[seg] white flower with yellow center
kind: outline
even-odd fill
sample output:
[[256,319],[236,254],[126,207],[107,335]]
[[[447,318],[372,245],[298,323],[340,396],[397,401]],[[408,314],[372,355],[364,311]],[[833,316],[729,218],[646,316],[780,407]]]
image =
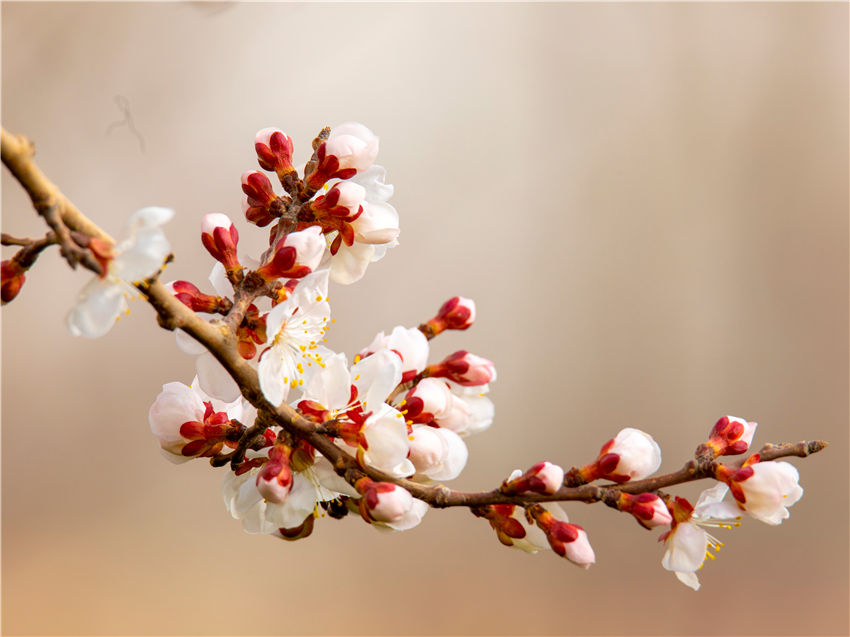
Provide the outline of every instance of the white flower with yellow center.
[[667,545],[667,549],[662,559],[662,565],[665,569],[673,571],[680,581],[694,590],[698,590],[700,586],[696,573],[702,566],[706,559],[716,559],[712,551],[717,552],[724,544],[705,530],[705,528],[724,528],[729,529],[740,525],[741,513],[734,504],[722,501],[729,489],[722,483],[702,492],[695,507],[691,509],[686,500],[676,498],[673,508],[674,522],[673,529],[661,537]]
[[272,309],[266,317],[266,330],[269,346],[261,355],[258,368],[260,386],[267,400],[276,407],[288,398],[291,389],[302,386],[305,380],[324,365],[324,359],[333,353],[321,344],[330,325],[330,308],[327,295],[328,270],[322,270],[304,277],[289,298]]

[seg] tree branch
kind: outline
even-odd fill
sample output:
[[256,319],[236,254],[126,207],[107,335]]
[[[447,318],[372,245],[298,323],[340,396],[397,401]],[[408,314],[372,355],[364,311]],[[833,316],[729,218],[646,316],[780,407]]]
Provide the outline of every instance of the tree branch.
[[[238,353],[234,321],[246,308],[254,291],[246,292],[235,308],[233,319],[205,321],[173,296],[161,282],[158,273],[137,285],[157,314],[160,325],[169,330],[182,329],[205,347],[224,367],[239,386],[243,396],[258,410],[258,421],[244,432],[236,451],[216,461],[223,464],[228,460],[234,465],[242,461],[245,451],[270,423],[279,425],[295,438],[305,441],[331,462],[336,472],[352,484],[365,475],[376,481],[390,482],[405,488],[415,497],[437,508],[460,506],[477,507],[493,504],[527,505],[538,502],[563,501],[593,502],[610,499],[618,493],[638,494],[692,481],[713,477],[719,459],[692,459],[676,472],[623,484],[573,484],[568,473],[568,484],[553,494],[536,494],[506,495],[498,489],[484,492],[458,492],[439,485],[433,486],[395,477],[368,466],[360,466],[356,458],[336,445],[333,439],[290,406],[284,403],[277,407],[269,403],[261,390],[257,373]],[[37,210],[55,210],[64,225],[87,236],[112,241],[111,237],[83,215],[41,172],[32,160],[33,146],[26,139],[12,135],[2,130],[2,160],[32,199]],[[817,440],[766,446],[760,452],[762,462],[790,456],[805,457],[826,447],[828,443]],[[396,395],[406,386],[400,385]]]

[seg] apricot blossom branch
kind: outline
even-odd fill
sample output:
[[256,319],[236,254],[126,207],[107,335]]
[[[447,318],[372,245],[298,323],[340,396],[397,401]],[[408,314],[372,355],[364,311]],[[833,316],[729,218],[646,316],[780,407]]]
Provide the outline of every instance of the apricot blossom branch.
[[[599,502],[633,516],[643,528],[666,527],[663,565],[692,589],[700,587],[696,575],[710,549],[720,546],[703,527],[739,525],[744,514],[773,526],[789,516],[788,510],[802,495],[796,468],[779,458],[810,455],[828,446],[821,440],[765,446],[740,462],[725,458],[749,452],[757,424],[731,416],[722,417],[680,470],[653,477],[661,463],[661,449],[648,433],[627,427],[605,443],[594,460],[566,471],[547,460],[510,474],[496,489],[464,493],[442,485],[461,473],[469,454],[463,439],[491,426],[494,406],[486,394],[497,373],[492,362],[463,350],[428,365],[429,341],[447,330],[466,330],[476,320],[473,301],[455,296],[419,326],[382,332],[349,363],[345,356],[324,346],[332,322],[327,283],[353,284],[398,241],[398,215],[388,201],[392,193],[383,168],[374,164],[379,140],[365,126],[350,123],[318,133],[302,175],[292,166],[293,140],[276,128],[259,130],[254,145],[260,168],[276,176],[284,192],[279,195],[264,172],[250,170],[241,176],[245,220],[269,231],[269,247],[256,262],[238,253],[239,232],[226,214],[206,214],[201,225],[201,243],[216,262],[209,279],[216,293],[207,295],[189,281],[160,282],[163,266],[174,257],[161,227],[174,213],[167,208],[144,208],[131,217],[126,238],[117,243],[71,203],[34,163],[32,143],[2,130],[2,159],[51,230],[41,239],[19,239],[3,234],[3,244],[22,247],[3,267],[3,303],[17,296],[26,272],[43,249],[56,244],[72,269],[79,263],[95,273],[66,319],[72,333],[94,338],[106,332],[126,308],[126,296],[139,293],[153,308],[160,326],[177,334],[179,348],[196,356],[197,375],[191,387],[177,382],[164,385],[148,416],[165,456],[176,462],[205,457],[213,467],[224,468],[225,507],[248,531],[293,540],[309,536],[318,517],[343,518],[351,510],[373,525],[401,531],[418,525],[428,508],[465,507],[488,522],[502,544],[531,552],[548,549],[585,568],[596,560],[585,529],[569,521],[559,502]],[[694,504],[661,490],[704,478],[715,482]]]

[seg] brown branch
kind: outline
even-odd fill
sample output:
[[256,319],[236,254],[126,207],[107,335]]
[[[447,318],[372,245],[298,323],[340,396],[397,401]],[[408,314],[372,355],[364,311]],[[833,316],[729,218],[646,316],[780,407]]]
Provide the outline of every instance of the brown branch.
[[[564,486],[553,494],[533,494],[507,495],[498,490],[468,493],[451,490],[441,485],[429,486],[405,479],[396,478],[372,467],[361,467],[355,458],[340,448],[311,422],[286,403],[276,407],[268,402],[260,389],[257,371],[237,353],[235,333],[224,320],[205,321],[174,297],[159,280],[157,274],[136,285],[157,313],[160,325],[169,330],[182,329],[209,350],[237,383],[243,395],[258,411],[258,421],[244,433],[240,441],[241,453],[230,454],[231,464],[241,462],[244,452],[271,422],[278,425],[296,438],[306,441],[331,462],[337,473],[352,484],[365,475],[375,480],[394,483],[406,489],[415,497],[439,508],[456,506],[477,507],[492,504],[513,504],[522,506],[537,502],[554,501],[574,501],[593,502],[612,499],[618,493],[638,493],[654,491],[677,484],[713,477],[717,460],[705,459],[691,460],[676,472],[620,485],[615,484]],[[10,135],[4,130],[2,134],[2,160],[28,193],[37,209],[52,205],[56,206],[65,225],[91,237],[111,238],[83,215],[48,181],[31,160],[33,147],[22,138]],[[766,445],[760,452],[762,462],[790,456],[804,457],[826,448],[827,442],[816,440],[790,444]]]
[[114,243],[114,239],[83,215],[76,206],[67,199],[52,182],[50,182],[32,160],[34,153],[34,145],[24,137],[10,134],[4,129],[0,129],[0,141],[2,161],[28,194],[37,210],[46,205],[56,205],[63,222],[70,229]]

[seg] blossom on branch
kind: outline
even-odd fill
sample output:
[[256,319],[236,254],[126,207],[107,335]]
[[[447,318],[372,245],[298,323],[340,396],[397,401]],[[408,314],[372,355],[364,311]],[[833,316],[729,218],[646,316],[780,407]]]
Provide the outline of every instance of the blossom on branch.
[[170,245],[160,227],[173,217],[173,210],[159,207],[146,207],[134,213],[129,220],[127,237],[113,248],[102,244],[100,240],[92,240],[92,249],[98,251],[97,257],[104,267],[103,275],[94,278],[82,290],[66,318],[67,325],[72,334],[89,338],[97,338],[107,333],[121,314],[129,311],[127,301],[135,292],[130,284],[141,281],[158,271],[170,251]]
[[723,484],[719,484],[702,492],[694,508],[685,498],[675,497],[669,508],[673,517],[671,530],[661,536],[658,540],[666,542],[667,548],[662,560],[662,565],[665,569],[673,571],[680,581],[694,590],[698,590],[700,586],[696,573],[702,566],[706,559],[716,559],[710,551],[718,552],[724,544],[703,529],[715,527],[730,529],[740,525],[741,516],[734,505],[722,501],[729,489]]
[[601,449],[598,457],[594,462],[580,469],[580,476],[587,482],[598,479],[604,479],[619,483],[646,478],[657,470],[661,463],[661,451],[659,446],[649,434],[634,428],[625,428],[618,433],[616,437],[608,441]]
[[735,471],[723,465],[718,466],[716,477],[728,485],[739,507],[753,517],[770,525],[777,525],[790,516],[788,508],[801,499],[803,491],[799,484],[799,473],[794,466],[786,462],[759,462],[759,455],[755,454],[741,468]]

